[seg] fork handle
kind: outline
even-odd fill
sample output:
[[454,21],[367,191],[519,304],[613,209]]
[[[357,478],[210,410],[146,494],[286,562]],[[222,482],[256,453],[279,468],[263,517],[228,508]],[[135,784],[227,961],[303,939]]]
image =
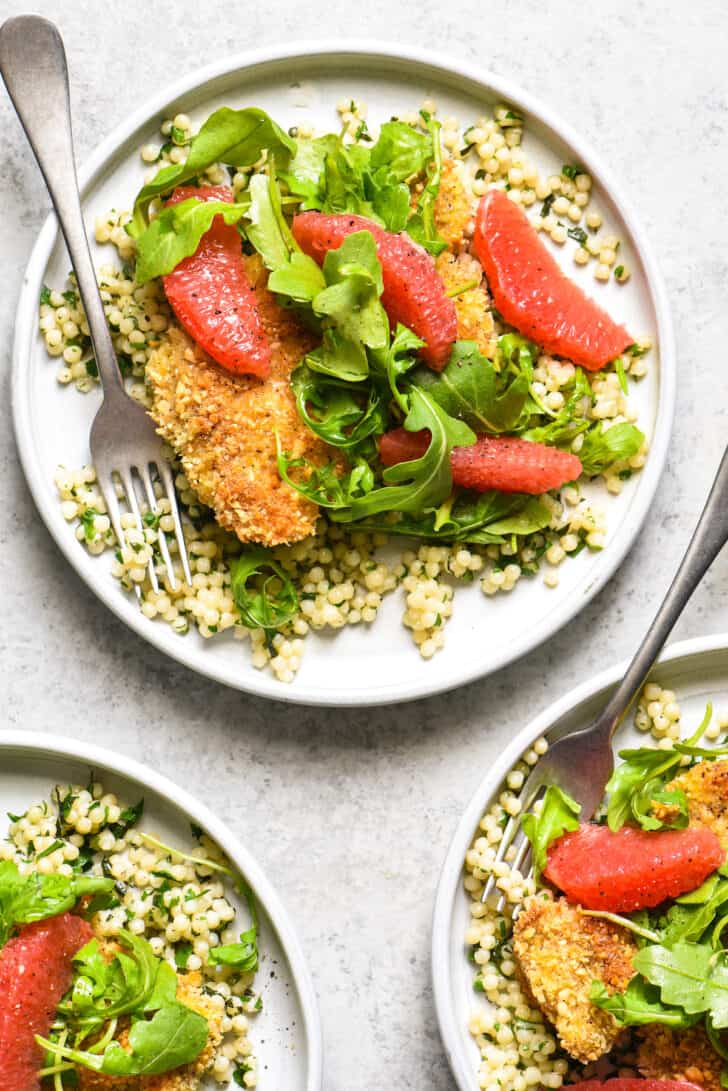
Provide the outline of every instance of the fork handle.
[[108,328],[83,222],[73,150],[67,63],[62,39],[56,25],[45,19],[32,14],[9,19],[0,28],[0,71],[48,188],[70,256],[85,310],[99,373],[106,397],[124,393],[123,381]]
[[634,657],[624,677],[612,695],[595,725],[595,732],[603,735],[606,741],[610,739],[637,696],[671,631],[698,584],[728,539],[728,449],[726,449],[706,503],[681,564],[652,623]]

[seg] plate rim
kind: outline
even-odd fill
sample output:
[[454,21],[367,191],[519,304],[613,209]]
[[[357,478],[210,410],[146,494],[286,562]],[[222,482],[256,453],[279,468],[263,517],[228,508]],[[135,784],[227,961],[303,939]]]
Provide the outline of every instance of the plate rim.
[[[437,1022],[442,1044],[453,1077],[460,1091],[477,1091],[477,1072],[467,1062],[463,1045],[464,1028],[456,1017],[451,1000],[452,990],[450,950],[453,913],[461,885],[464,858],[478,822],[494,793],[495,788],[531,742],[550,728],[562,717],[571,712],[604,688],[614,684],[625,673],[630,661],[626,659],[613,664],[575,686],[544,708],[518,732],[480,781],[470,798],[449,842],[437,884],[432,916],[430,953],[431,961],[431,977]],[[715,652],[728,652],[728,630],[720,633],[690,638],[672,644],[663,650],[654,666],[661,667],[676,660],[691,659]]]
[[31,355],[36,328],[36,301],[31,289],[39,284],[58,234],[55,214],[51,211],[36,239],[25,270],[17,307],[11,371],[11,405],[16,444],[25,479],[41,518],[59,550],[97,599],[139,637],[176,662],[212,680],[249,694],[301,706],[367,707],[393,704],[435,695],[478,680],[514,662],[541,645],[573,619],[610,580],[632,548],[651,507],[666,462],[676,403],[676,363],[673,326],[666,288],[650,244],[629,200],[598,153],[549,105],[511,81],[459,58],[447,64],[431,50],[363,38],[343,46],[332,40],[295,41],[283,46],[267,46],[227,56],[164,86],[117,125],[97,147],[78,172],[82,196],[95,183],[119,147],[139,128],[180,98],[218,79],[279,61],[306,61],[319,56],[330,63],[351,58],[431,68],[442,78],[480,88],[516,104],[572,147],[600,182],[627,227],[645,273],[646,287],[655,312],[660,358],[660,386],[649,457],[641,473],[637,491],[618,528],[618,537],[603,554],[604,563],[584,589],[559,603],[559,611],[546,618],[540,631],[527,629],[504,656],[493,655],[487,665],[473,663],[445,678],[428,683],[427,671],[407,683],[382,684],[373,695],[367,688],[322,691],[320,686],[298,683],[284,684],[260,672],[240,679],[228,665],[183,640],[173,648],[168,645],[168,634],[138,612],[111,583],[107,592],[94,580],[89,558],[71,535],[62,533],[43,496],[47,485],[30,438],[30,399],[22,398],[22,373]]
[[207,806],[173,781],[146,764],[112,750],[66,736],[58,736],[48,733],[12,729],[0,733],[0,756],[6,751],[32,752],[38,756],[84,763],[126,778],[153,792],[195,820],[220,846],[248,882],[274,928],[291,968],[292,982],[300,1002],[308,1062],[306,1077],[306,1091],[323,1091],[323,1034],[318,999],[306,958],[291,918],[263,869],[241,839]]

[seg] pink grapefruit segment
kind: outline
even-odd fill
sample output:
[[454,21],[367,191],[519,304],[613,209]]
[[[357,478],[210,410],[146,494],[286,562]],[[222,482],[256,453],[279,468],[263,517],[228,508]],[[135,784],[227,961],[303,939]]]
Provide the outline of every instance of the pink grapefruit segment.
[[[473,446],[456,448],[451,453],[451,466],[453,483],[464,488],[480,491],[495,490],[508,493],[523,493],[538,495],[561,486],[578,478],[582,470],[581,462],[576,456],[558,449],[511,436],[495,436],[481,435]],[[380,442],[380,457],[385,466],[422,457],[429,443],[429,434],[426,430],[414,433],[398,428],[382,436]]]
[[42,1051],[35,1042],[35,1035],[47,1036],[59,1002],[69,987],[72,976],[72,957],[93,937],[90,925],[76,916],[67,913],[25,926],[0,950],[0,1091],[38,1091],[40,1085],[37,1075],[43,1059]]
[[563,357],[590,370],[598,370],[620,355],[635,340],[624,327],[618,324],[576,284],[566,275],[541,241],[522,209],[512,202],[504,191],[493,189],[482,198],[477,213],[473,248],[484,269],[496,308],[507,322],[550,353]]
[[[167,298],[178,320],[194,340],[220,365],[231,372],[265,377],[270,373],[271,349],[260,317],[255,291],[246,274],[242,259],[241,238],[235,226],[225,224],[221,217],[216,217],[210,229],[203,236],[195,253],[185,259],[170,273],[162,278]],[[177,187],[166,204],[172,205],[193,197],[203,201],[233,202],[233,193],[227,186]]]
[[650,832],[627,826],[613,832],[606,826],[585,823],[576,831],[564,835],[549,847],[545,877],[566,895],[567,899],[586,908],[622,913],[656,906],[668,898],[675,898],[700,886],[725,860],[725,853],[716,835],[710,829],[698,827]]
[[419,353],[432,370],[441,370],[446,364],[457,335],[457,317],[454,303],[446,294],[445,286],[430,256],[406,235],[389,233],[365,217],[354,215],[326,215],[312,210],[295,216],[292,227],[294,237],[304,252],[322,264],[328,250],[339,248],[347,236],[366,229],[373,235],[382,269],[384,289],[382,303],[393,326],[398,322],[411,330],[426,343]]

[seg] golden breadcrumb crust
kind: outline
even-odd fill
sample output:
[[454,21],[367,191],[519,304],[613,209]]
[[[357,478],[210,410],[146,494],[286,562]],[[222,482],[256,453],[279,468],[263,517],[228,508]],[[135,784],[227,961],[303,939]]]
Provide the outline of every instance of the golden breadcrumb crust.
[[443,158],[440,186],[434,207],[435,223],[438,231],[448,244],[449,249],[457,250],[466,238],[468,226],[473,216],[473,203],[466,190],[462,174],[463,168],[459,161],[451,157]]
[[695,1027],[675,1032],[665,1026],[651,1025],[638,1031],[641,1040],[637,1051],[637,1065],[642,1075],[648,1078],[692,1082],[709,1091],[721,1091],[721,1074],[723,1062],[711,1045],[703,1028]]
[[284,452],[319,463],[326,460],[324,444],[307,429],[298,415],[289,381],[290,373],[315,343],[292,314],[281,308],[266,288],[267,275],[258,256],[246,258],[246,267],[258,297],[261,318],[272,349],[271,375],[265,380],[232,374],[221,369],[180,329],[172,327],[147,364],[146,375],[153,401],[151,412],[161,434],[180,455],[185,474],[202,502],[212,508],[219,524],[245,542],[259,542],[269,546],[304,539],[314,531],[318,508],[280,480],[276,460],[276,431]]
[[540,895],[528,898],[514,925],[513,949],[521,972],[537,1004],[554,1026],[563,1048],[578,1061],[587,1062],[595,1060],[611,1049],[621,1032],[613,1016],[591,1004],[589,997],[592,981],[602,981],[610,994],[623,990],[633,975],[632,958],[637,949],[629,932],[601,919],[587,917],[563,898],[555,899]]
[[[79,1091],[198,1091],[203,1076],[210,1069],[223,1036],[222,1025],[224,1011],[214,1006],[210,997],[201,992],[201,977],[198,972],[178,976],[177,1000],[204,1017],[209,1027],[208,1039],[204,1049],[193,1062],[163,1074],[145,1077],[128,1077],[106,1076],[84,1069],[79,1069]],[[118,1040],[123,1047],[128,1044],[128,1028],[119,1035]]]
[[[714,832],[719,839],[723,848],[728,850],[728,761],[718,761],[704,760],[678,776],[668,785],[668,789],[682,789],[687,797],[690,825],[706,827]],[[655,814],[660,817],[666,817],[670,808],[657,804],[653,807]]]
[[453,298],[457,317],[457,332],[459,340],[469,340],[477,342],[480,351],[489,358],[493,358],[496,347],[496,341],[493,317],[490,308],[490,301],[482,276],[482,268],[475,258],[465,252],[457,256],[445,250],[436,260],[436,267],[445,285],[447,291],[453,291],[475,282],[476,286],[462,292]]

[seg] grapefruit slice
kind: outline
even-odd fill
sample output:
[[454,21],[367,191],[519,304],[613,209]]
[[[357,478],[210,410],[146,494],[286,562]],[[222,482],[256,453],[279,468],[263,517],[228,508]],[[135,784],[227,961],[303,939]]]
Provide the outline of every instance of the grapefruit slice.
[[354,215],[326,215],[312,210],[295,216],[292,226],[293,235],[304,252],[322,265],[327,251],[340,247],[347,235],[367,229],[374,237],[378,257],[382,267],[383,285],[382,303],[393,327],[399,322],[411,330],[426,343],[419,353],[432,370],[441,370],[446,364],[457,335],[457,316],[454,302],[446,294],[445,286],[430,256],[406,235],[389,233],[365,217]]
[[492,189],[482,198],[477,212],[473,248],[485,272],[495,305],[505,321],[550,353],[563,357],[590,370],[598,370],[621,354],[635,340],[624,327],[618,324],[572,280],[566,276],[540,239],[522,209],[512,202],[502,190]]
[[547,865],[543,873],[549,881],[564,893],[569,901],[590,909],[624,912],[656,906],[668,898],[675,898],[700,886],[708,876],[723,863],[726,855],[715,833],[703,827],[650,832],[627,826],[615,832],[604,826],[585,824],[576,831],[564,835],[549,847]]
[[[578,478],[582,470],[581,462],[576,456],[562,450],[511,436],[496,436],[480,435],[474,445],[452,449],[451,464],[453,484],[482,492],[492,489],[508,493],[524,493],[539,495]],[[422,457],[429,443],[429,431],[409,432],[401,427],[382,436],[380,442],[380,457],[385,466]]]
[[[251,374],[266,378],[270,371],[271,349],[260,318],[255,291],[246,274],[242,259],[241,238],[235,226],[226,224],[217,216],[211,227],[203,236],[195,253],[185,259],[170,273],[162,278],[168,301],[180,323],[190,335],[215,361],[227,370],[237,374]],[[204,201],[233,202],[233,193],[227,186],[177,187],[167,202],[171,206],[192,197]]]
[[70,985],[72,974],[72,958],[92,937],[91,927],[79,917],[67,913],[23,927],[16,937],[9,940],[0,953],[0,1091],[38,1091],[40,1085],[37,1075],[43,1059],[42,1051],[35,1042],[35,1035],[47,1036],[59,1002]]

